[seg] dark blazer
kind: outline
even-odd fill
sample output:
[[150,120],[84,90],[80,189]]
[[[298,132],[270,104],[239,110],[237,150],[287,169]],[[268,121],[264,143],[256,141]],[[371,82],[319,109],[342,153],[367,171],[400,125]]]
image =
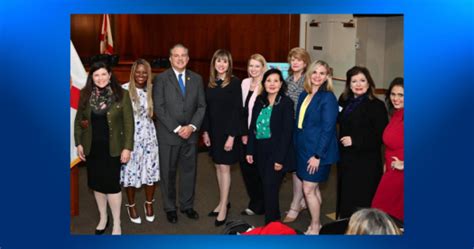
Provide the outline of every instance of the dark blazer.
[[[313,98],[307,108],[301,129],[296,128],[295,137],[295,145],[299,157],[302,161],[297,163],[304,167],[305,167],[309,158],[316,155],[320,157],[320,165],[324,165],[336,163],[339,158],[337,137],[336,130],[336,124],[338,112],[338,105],[337,100],[333,93],[328,91],[318,91]],[[301,105],[308,94],[305,90],[299,97],[297,107],[296,126],[298,122]]]
[[[272,112],[270,120],[270,124],[271,136],[270,140],[272,155],[270,155],[276,163],[282,164],[284,171],[295,170],[295,154],[292,139],[294,123],[294,105],[291,99],[286,96],[277,96]],[[255,147],[256,139],[256,122],[261,110],[265,107],[260,95],[257,98],[252,111],[252,118],[249,130],[247,151],[247,155],[254,155],[256,146]]]
[[[360,158],[360,163],[367,163],[367,159],[371,161],[375,160],[379,163],[381,163],[381,155],[380,151],[382,143],[382,134],[388,122],[388,115],[384,103],[378,99],[373,99],[365,98],[349,115],[343,116],[349,101],[343,101],[340,97],[339,104],[343,109],[339,115],[338,122],[340,126],[339,137],[350,136],[352,140],[352,146],[348,147],[344,147],[340,144],[342,152],[346,152],[353,153],[354,156]],[[361,158],[361,153],[366,153],[371,158]]]
[[[186,94],[183,96],[176,77],[172,68],[171,68],[156,76],[153,82],[153,95],[154,109],[157,118],[156,125],[158,139],[160,143],[171,145],[178,145],[184,142],[191,143],[197,143],[199,138],[197,132],[200,128],[205,113],[206,107],[203,84],[201,76],[191,71],[186,69],[185,76],[185,82]],[[196,126],[197,130],[185,141],[177,134],[173,132],[179,125],[187,125],[189,124]]]
[[346,136],[350,136],[352,141],[352,146],[345,147],[340,144],[340,160],[338,164],[338,181],[337,204],[336,213],[340,218],[350,217],[357,209],[370,206],[383,172],[382,155],[381,151],[382,143],[382,135],[388,120],[387,112],[384,104],[381,100],[364,97],[358,105],[353,109],[351,113],[345,114],[349,101],[344,101],[341,97],[339,102],[341,107],[343,108],[339,115],[339,138]]
[[[123,95],[121,102],[114,102],[107,112],[107,118],[108,122],[110,139],[109,144],[110,156],[115,157],[120,156],[123,149],[133,150],[134,136],[134,119],[132,106],[128,91],[122,89]],[[74,123],[74,130],[75,146],[82,145],[86,156],[89,155],[92,141],[91,112],[91,108],[88,103],[83,107],[79,106],[76,115]],[[80,98],[83,98],[83,91],[81,91]]]

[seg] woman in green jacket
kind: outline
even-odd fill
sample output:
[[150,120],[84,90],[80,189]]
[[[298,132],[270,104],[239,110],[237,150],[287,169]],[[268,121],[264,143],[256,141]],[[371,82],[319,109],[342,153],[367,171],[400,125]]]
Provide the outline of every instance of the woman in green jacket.
[[94,233],[99,235],[104,233],[109,223],[107,212],[107,203],[109,203],[112,212],[113,222],[112,234],[117,235],[121,234],[120,213],[122,198],[120,182],[120,172],[121,164],[129,161],[133,145],[134,123],[131,101],[128,92],[122,89],[120,85],[113,75],[110,67],[102,62],[96,62],[91,66],[85,87],[81,91],[79,105],[75,120],[75,144],[77,148],[77,153],[82,161],[86,161],[87,167],[88,185],[94,192],[100,215],[100,220]]

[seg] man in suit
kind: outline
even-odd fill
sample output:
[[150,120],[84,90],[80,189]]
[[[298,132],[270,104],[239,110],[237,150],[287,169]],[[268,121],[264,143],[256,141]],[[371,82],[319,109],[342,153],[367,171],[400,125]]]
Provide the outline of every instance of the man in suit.
[[199,215],[193,208],[196,172],[198,132],[205,114],[206,106],[202,77],[186,68],[189,59],[188,49],[181,44],[177,44],[170,49],[170,58],[171,68],[160,74],[153,80],[153,87],[154,109],[157,117],[156,126],[159,144],[160,168],[161,179],[160,184],[167,220],[171,223],[177,223],[176,190],[176,178],[178,167],[180,171],[179,186],[179,207],[181,212],[191,219],[198,219]]

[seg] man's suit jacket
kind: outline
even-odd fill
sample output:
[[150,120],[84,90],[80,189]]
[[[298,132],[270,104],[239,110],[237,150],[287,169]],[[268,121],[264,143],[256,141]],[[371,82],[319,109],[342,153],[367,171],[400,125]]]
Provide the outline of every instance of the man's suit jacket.
[[[159,143],[171,145],[179,145],[184,142],[191,143],[198,143],[198,132],[205,114],[206,106],[203,84],[201,76],[189,70],[186,70],[185,77],[185,96],[183,96],[173,69],[171,68],[155,77],[153,84],[153,94],[154,110],[157,118],[156,125]],[[190,137],[187,141],[181,138],[178,134],[173,132],[179,125],[187,125],[189,124],[196,126],[197,130]]]

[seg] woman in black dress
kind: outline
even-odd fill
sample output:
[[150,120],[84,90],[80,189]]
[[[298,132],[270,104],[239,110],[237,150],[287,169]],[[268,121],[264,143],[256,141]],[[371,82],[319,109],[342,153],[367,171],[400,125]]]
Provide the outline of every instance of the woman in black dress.
[[210,147],[210,156],[215,164],[219,190],[220,201],[216,208],[209,213],[209,217],[217,215],[215,222],[216,226],[223,225],[227,218],[229,193],[231,182],[230,165],[239,162],[239,142],[235,142],[241,132],[242,100],[241,81],[232,75],[232,58],[230,52],[223,49],[219,49],[213,55],[210,68],[210,79],[206,91],[206,96],[207,108],[203,126],[203,140],[206,146]]
[[388,122],[388,116],[384,103],[375,97],[375,84],[367,68],[355,66],[347,71],[346,76],[346,84],[345,89],[339,100],[339,104],[342,108],[338,118],[339,127],[340,151],[340,160],[338,164],[338,181],[337,204],[336,213],[339,218],[348,218],[356,211],[361,208],[370,207],[372,200],[383,172],[382,163],[382,155],[381,151],[383,131]]
[[122,196],[120,182],[120,174],[121,164],[129,161],[131,151],[133,147],[134,121],[132,107],[128,91],[122,89],[120,85],[112,74],[111,68],[103,62],[96,62],[91,66],[85,87],[81,90],[78,110],[75,119],[74,136],[78,154],[81,160],[86,162],[87,167],[88,185],[94,192],[100,215],[100,220],[94,233],[99,235],[104,233],[109,223],[107,212],[107,203],[109,203],[112,212],[113,222],[112,235],[121,235],[120,215]]

